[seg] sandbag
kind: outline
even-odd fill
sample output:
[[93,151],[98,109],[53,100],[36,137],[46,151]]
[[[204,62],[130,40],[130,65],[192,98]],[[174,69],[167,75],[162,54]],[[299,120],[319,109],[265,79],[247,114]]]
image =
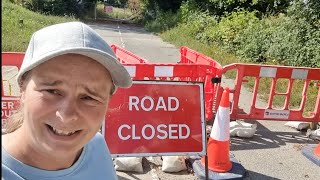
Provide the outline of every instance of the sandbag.
[[257,126],[257,124],[252,124],[236,120],[238,121],[234,121],[230,122],[230,136],[235,136],[247,138],[251,138],[254,134],[256,130]]
[[306,129],[310,126],[309,122],[304,122],[294,121],[290,121],[286,123],[285,122],[285,126],[288,126],[294,128],[298,130]]
[[117,157],[119,158],[115,158],[114,162],[115,166],[115,170],[120,171],[124,171],[137,172],[141,173],[143,172],[142,161],[142,157]]
[[162,171],[165,172],[179,172],[183,170],[186,170],[187,168],[185,161],[185,157],[183,156],[162,156],[163,161],[162,166]]
[[306,135],[308,137],[311,139],[320,141],[320,129],[315,130],[313,131],[310,129],[308,129]]

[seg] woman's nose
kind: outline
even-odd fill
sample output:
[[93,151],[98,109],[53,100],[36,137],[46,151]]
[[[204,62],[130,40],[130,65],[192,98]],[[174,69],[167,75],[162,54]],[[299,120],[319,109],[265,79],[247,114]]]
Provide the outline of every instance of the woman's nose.
[[59,117],[60,120],[66,123],[69,122],[73,121],[78,120],[78,109],[77,105],[76,100],[67,98],[66,99],[65,98],[61,104],[60,102],[60,106],[56,112],[56,116]]

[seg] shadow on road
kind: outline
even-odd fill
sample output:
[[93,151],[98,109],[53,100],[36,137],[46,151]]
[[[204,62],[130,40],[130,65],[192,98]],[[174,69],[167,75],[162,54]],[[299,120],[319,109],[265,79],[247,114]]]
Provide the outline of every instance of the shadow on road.
[[140,180],[140,178],[139,178],[134,175],[130,173],[125,173],[131,177],[131,179],[129,179],[120,175],[118,175],[118,179],[121,180],[130,180],[135,179],[136,180]]
[[318,143],[313,140],[312,140],[305,136],[306,131],[287,132],[283,132],[271,131],[267,128],[257,121],[254,122],[257,123],[257,130],[253,137],[251,138],[247,138],[231,137],[231,141],[230,150],[233,151],[241,150],[258,149],[264,149],[277,148],[281,146],[285,146],[287,142],[288,143],[297,143],[294,147],[298,150],[300,150],[301,149],[303,145],[310,144],[316,144]]

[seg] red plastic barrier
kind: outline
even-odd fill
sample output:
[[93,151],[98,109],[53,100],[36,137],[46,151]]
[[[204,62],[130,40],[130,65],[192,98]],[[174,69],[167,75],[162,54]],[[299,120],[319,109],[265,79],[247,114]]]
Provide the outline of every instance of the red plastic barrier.
[[113,50],[116,56],[119,61],[119,62],[124,63],[148,63],[148,61],[122,48],[116,45],[112,44],[111,47]]
[[[180,47],[180,52],[181,56],[180,59],[180,63],[191,64],[208,65],[213,67],[217,70],[210,75],[212,76],[208,75],[205,82],[205,93],[206,107],[205,105],[206,111],[206,116],[207,120],[211,120],[212,119],[216,109],[215,105],[216,105],[217,90],[220,85],[222,74],[222,67],[218,62],[211,58],[203,54],[196,51],[185,46]],[[213,87],[209,84],[214,83]]]
[[[213,117],[214,111],[213,113],[215,103],[216,91],[221,79],[222,66],[217,62],[211,58],[206,56],[187,47],[180,47],[181,58],[179,64],[180,65],[186,65],[190,64],[197,65],[204,65],[213,67],[210,69],[205,69],[206,76],[197,76],[199,77],[189,76],[193,73],[189,73],[190,69],[187,67],[182,68],[181,71],[186,72],[189,75],[179,77],[178,79],[182,81],[193,81],[204,82],[205,99],[206,119],[210,121]],[[139,64],[143,63],[146,64],[150,64],[146,59],[141,58],[130,52],[115,45],[111,45],[119,61],[124,64]],[[147,71],[148,66],[145,66],[146,69],[139,69],[138,73],[137,80],[146,79],[154,80],[156,77],[145,74],[148,70]],[[160,76],[162,77],[157,76],[159,80],[166,80],[171,81],[177,78],[176,76],[169,76],[170,74],[167,76]],[[212,80],[217,77],[217,83],[212,84]],[[167,66],[168,69],[170,65],[171,66],[175,66],[178,64],[172,64]]]
[[[314,84],[320,86],[320,68],[314,68],[277,66],[250,64],[233,64],[226,66],[222,69],[220,64],[212,59],[186,47],[181,47],[181,62],[177,64],[161,64],[151,63],[137,56],[130,52],[116,46],[112,45],[113,50],[119,55],[118,59],[127,69],[134,80],[150,80],[173,81],[204,82],[205,90],[205,111],[207,120],[211,120],[215,109],[214,105],[219,103],[222,92],[220,84],[222,74],[230,70],[237,70],[237,75],[234,89],[230,89],[233,99],[231,111],[231,118],[236,119],[287,120],[306,121],[315,122],[320,121],[320,89],[318,89],[318,94],[315,102],[314,109],[308,116],[304,114],[308,90],[310,82],[317,82]],[[255,78],[253,93],[250,106],[250,112],[247,114],[241,112],[239,106],[240,92],[242,87],[242,83],[245,82],[245,77],[250,77]],[[259,108],[255,106],[258,93],[259,82],[261,78],[268,78],[272,79],[270,86],[270,93],[267,107],[263,108]],[[289,109],[290,99],[293,90],[293,83],[297,80],[304,81],[304,87],[301,96],[301,103],[299,109]],[[2,53],[2,66],[16,66],[19,70],[24,54],[22,53]],[[283,93],[276,92],[276,84],[279,79],[287,79],[288,83],[287,92]],[[286,99],[283,108],[279,109],[273,107],[273,100],[275,96],[282,96]],[[2,78],[2,97],[6,97],[10,98],[13,96],[7,92],[11,92],[11,84],[7,85],[5,90],[4,82],[8,82]]]
[[[118,60],[124,64],[134,80],[151,80],[174,81],[202,82],[203,81],[205,89],[205,101],[206,115],[206,119],[209,120],[213,117],[213,113],[214,91],[216,85],[211,83],[212,77],[214,77],[221,73],[221,69],[211,66],[206,65],[188,64],[151,64],[144,60],[138,57],[127,51],[117,47],[113,45],[112,47],[116,49],[115,51],[119,54],[123,53],[119,59],[127,57],[130,58],[126,59]],[[3,65],[7,65],[8,64],[17,66],[19,69],[22,62],[23,57],[23,53],[2,53]],[[135,57],[136,59],[129,59]],[[4,91],[2,88],[2,94]]]
[[[24,57],[24,53],[14,52],[5,52],[3,53],[2,54],[2,66],[8,66],[17,67],[15,68],[20,69],[21,64]],[[3,79],[3,75],[1,76],[2,78],[2,97],[4,97],[4,87],[3,82],[7,80],[5,80]],[[11,78],[10,76],[10,80],[14,80],[15,76],[13,74]],[[6,95],[8,96],[12,96],[11,93],[10,95]],[[3,74],[7,72],[2,72]],[[10,86],[9,87],[10,89]]]
[[188,64],[154,64],[149,63],[145,64],[124,64],[126,68],[129,72],[131,76],[135,80],[150,80],[173,81],[178,81],[199,82],[203,82],[205,89],[205,115],[207,120],[211,120],[213,116],[214,89],[216,85],[211,82],[213,76],[221,72],[220,69],[210,66],[206,65]]
[[209,65],[215,67],[222,69],[222,67],[218,62],[211,58],[203,54],[196,51],[185,46],[182,46],[180,49],[181,56],[180,59],[180,63],[195,64]]
[[5,124],[7,119],[11,114],[15,112],[19,105],[19,97],[20,95],[19,86],[15,79],[19,69],[20,69],[24,55],[24,53],[17,53],[12,52],[8,53],[3,53],[1,54],[2,58],[2,74],[1,78],[2,92],[2,128]]
[[[230,70],[237,70],[237,74],[234,89],[230,89],[230,93],[233,93],[233,99],[231,111],[231,118],[238,119],[270,120],[282,120],[316,122],[320,122],[320,88],[317,89],[318,93],[314,105],[313,111],[306,114],[306,102],[308,99],[308,90],[313,82],[319,88],[320,78],[320,68],[295,67],[266,65],[248,64],[231,64],[223,67],[223,73],[224,73]],[[239,106],[239,101],[241,89],[244,82],[247,82],[246,77],[254,78],[253,94],[252,99],[246,101],[251,101],[250,112],[246,113],[241,112]],[[270,86],[268,86],[270,92],[266,107],[256,107],[256,101],[258,97],[258,91],[260,82],[262,78],[266,79],[270,79]],[[302,81],[304,84],[301,95],[301,100],[299,108],[290,108],[291,98],[292,93],[297,89],[292,88],[295,81]],[[280,79],[283,80],[287,80],[288,83],[286,92],[277,92],[277,83],[281,83]],[[276,95],[285,98],[283,107],[273,107],[273,102]],[[222,90],[220,87],[217,99],[221,97]]]

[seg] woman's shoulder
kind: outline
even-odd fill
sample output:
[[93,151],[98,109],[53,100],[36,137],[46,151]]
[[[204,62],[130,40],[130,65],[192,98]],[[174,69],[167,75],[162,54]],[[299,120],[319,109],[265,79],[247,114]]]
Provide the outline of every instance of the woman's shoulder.
[[108,147],[106,143],[105,139],[102,134],[98,132],[98,134],[97,132],[93,138],[92,138],[88,144],[88,147],[91,151],[92,150],[96,152],[102,152],[108,154],[110,154]]
[[102,134],[98,132],[99,133],[96,133],[94,137],[93,137],[89,143],[98,144],[106,144],[106,143],[105,139]]
[[106,176],[109,179],[116,179],[117,176],[115,172],[111,155],[105,140],[102,134],[101,133],[97,133],[92,139],[89,143],[88,146],[87,151],[88,149],[88,155],[86,159],[86,164],[93,168],[87,168],[88,171],[91,171],[87,174],[95,174],[98,180],[100,176],[103,180]]

